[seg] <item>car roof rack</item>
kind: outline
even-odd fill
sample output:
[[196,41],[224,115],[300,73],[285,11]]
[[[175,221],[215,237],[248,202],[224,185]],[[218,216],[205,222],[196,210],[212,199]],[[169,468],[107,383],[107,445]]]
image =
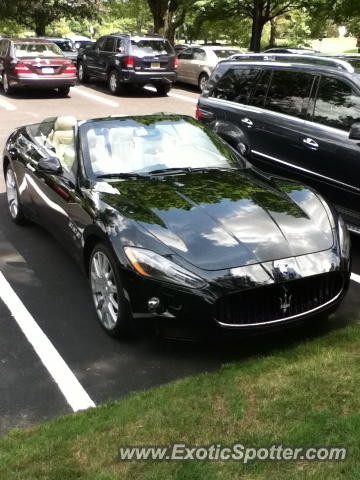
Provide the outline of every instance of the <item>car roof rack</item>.
[[246,53],[242,54],[236,54],[224,61],[235,61],[233,60],[242,61],[269,62],[296,63],[321,66],[326,66],[352,73],[355,71],[351,64],[343,60],[337,58],[314,55],[284,54],[268,53]]

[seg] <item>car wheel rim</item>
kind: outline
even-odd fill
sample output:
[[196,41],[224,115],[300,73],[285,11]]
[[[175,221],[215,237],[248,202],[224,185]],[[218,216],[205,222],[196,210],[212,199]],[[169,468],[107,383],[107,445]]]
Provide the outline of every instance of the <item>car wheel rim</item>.
[[3,79],[3,84],[4,92],[7,93],[8,91],[8,83],[7,76],[8,75],[4,74]]
[[7,171],[6,178],[6,188],[8,205],[10,213],[12,217],[13,218],[17,218],[16,217],[18,213],[18,196],[15,179],[13,171],[9,168]]
[[207,77],[203,76],[202,78],[201,76],[200,83],[200,90],[203,91],[203,89],[204,89],[207,82]]
[[83,67],[80,63],[79,68],[78,75],[80,80],[83,80]]
[[97,251],[92,257],[90,273],[92,294],[97,314],[100,321],[107,330],[112,330],[115,326],[117,322],[119,313],[118,292],[112,267],[108,258],[103,252]]
[[115,92],[117,88],[117,80],[115,74],[111,74],[110,79],[110,88],[112,92]]

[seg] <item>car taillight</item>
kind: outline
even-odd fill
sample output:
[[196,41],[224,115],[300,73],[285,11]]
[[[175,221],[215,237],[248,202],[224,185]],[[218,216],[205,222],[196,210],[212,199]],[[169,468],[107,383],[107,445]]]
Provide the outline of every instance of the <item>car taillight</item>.
[[200,107],[198,103],[197,105],[195,115],[197,120],[201,120],[201,116],[202,118]]
[[15,73],[20,74],[32,73],[31,72],[31,71],[24,63],[20,62],[16,64],[14,68]]
[[176,55],[174,58],[174,68],[178,68],[179,63],[178,58]]
[[123,62],[124,66],[127,68],[134,68],[134,58],[132,57],[124,57]]
[[71,74],[75,74],[76,72],[76,68],[74,64],[70,64],[66,65],[66,66],[64,70],[64,73]]

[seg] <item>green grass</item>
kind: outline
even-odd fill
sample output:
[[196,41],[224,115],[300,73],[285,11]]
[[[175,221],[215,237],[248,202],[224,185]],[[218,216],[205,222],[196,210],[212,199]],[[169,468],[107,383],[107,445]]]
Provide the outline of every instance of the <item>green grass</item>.
[[[196,480],[200,479],[245,480],[301,480],[306,479],[321,480],[360,479],[360,325],[355,324],[342,328],[338,328],[280,350],[224,365],[219,371],[188,378],[139,394],[132,395],[123,400],[81,413],[63,417],[27,430],[14,430],[0,439],[0,478],[5,480],[70,480],[77,479],[100,480],[126,479],[157,480]],[[235,462],[117,462],[117,448],[122,445],[170,444],[176,441],[183,441],[195,445],[204,445],[216,442],[228,445],[236,442],[261,446],[281,443],[294,446],[347,446],[348,458],[343,462],[255,462],[245,465]]]

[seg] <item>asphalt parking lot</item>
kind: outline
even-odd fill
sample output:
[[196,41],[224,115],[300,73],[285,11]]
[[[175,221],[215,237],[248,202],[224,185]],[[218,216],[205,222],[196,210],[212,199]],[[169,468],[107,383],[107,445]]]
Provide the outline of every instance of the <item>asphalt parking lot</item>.
[[[214,370],[227,360],[245,358],[258,353],[271,352],[272,348],[286,347],[311,335],[324,333],[294,330],[230,345],[203,345],[165,340],[149,334],[128,342],[114,340],[107,336],[98,325],[86,279],[56,241],[45,231],[34,225],[19,227],[12,223],[7,212],[3,175],[0,165],[0,290],[7,282],[29,317],[30,324],[40,327],[49,346],[42,360],[9,311],[8,296],[0,300],[0,434],[12,428],[27,426],[50,417],[74,411],[87,403],[96,405],[120,398],[133,391],[138,391],[195,373]],[[0,91],[0,146],[2,150],[7,137],[15,127],[29,123],[35,123],[47,117],[63,115],[74,115],[81,119],[118,114],[143,114],[164,111],[194,115],[197,96],[197,90],[176,85],[169,97],[157,97],[151,90],[118,97],[111,96],[101,84],[73,88],[69,98],[57,98],[55,94],[41,92],[19,93],[11,97],[4,97]],[[340,328],[347,323],[355,321],[360,310],[360,237],[353,236],[353,277],[348,295],[328,328]],[[47,359],[54,364],[62,361],[68,370],[62,369],[70,394],[78,408],[68,402],[53,377],[45,367]]]

